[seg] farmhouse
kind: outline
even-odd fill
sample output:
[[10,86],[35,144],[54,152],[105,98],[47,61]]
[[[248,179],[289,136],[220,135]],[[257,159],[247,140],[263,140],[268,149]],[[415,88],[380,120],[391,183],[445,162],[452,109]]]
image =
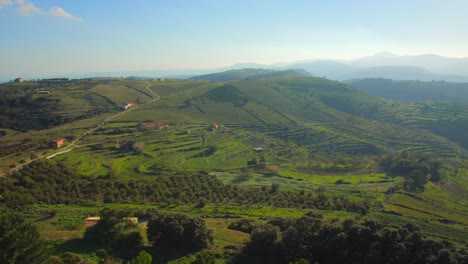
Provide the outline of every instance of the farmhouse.
[[97,223],[100,219],[100,217],[89,217],[85,219],[85,227],[90,227],[96,225]]
[[168,125],[165,123],[161,121],[156,121],[154,122],[141,124],[140,126],[140,130],[144,131],[153,130],[157,129],[160,130],[167,127]]
[[[101,218],[99,217],[89,217],[84,220],[85,222],[85,227],[87,228],[96,225],[98,221],[100,221]],[[130,221],[136,224],[138,223],[138,218],[136,217],[125,217],[121,220]]]
[[40,90],[35,93],[39,94],[50,94],[50,91],[44,90]]
[[218,129],[219,127],[220,126],[216,123],[212,124],[208,129],[208,131],[214,131]]
[[165,79],[163,78],[155,78],[157,79],[153,79],[153,81],[165,81]]
[[57,138],[59,139],[52,140],[50,143],[51,147],[58,148],[59,148],[65,143],[65,139],[63,138]]
[[120,107],[124,110],[126,110],[131,107],[135,105],[135,103],[127,103],[125,104],[124,104]]
[[24,82],[24,79],[20,77],[19,77],[15,79],[14,78],[14,82],[20,83]]

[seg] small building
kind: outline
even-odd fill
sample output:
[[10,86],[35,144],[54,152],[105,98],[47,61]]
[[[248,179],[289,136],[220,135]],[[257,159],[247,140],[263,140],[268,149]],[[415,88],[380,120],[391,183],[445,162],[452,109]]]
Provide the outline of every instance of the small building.
[[122,110],[126,110],[135,105],[135,103],[127,103],[125,104],[124,104],[121,106]]
[[[84,220],[85,222],[85,227],[87,228],[96,225],[98,221],[100,221],[101,218],[97,216],[93,217],[89,217]],[[121,219],[125,221],[130,221],[135,224],[138,224],[138,218],[136,217],[125,217]]]
[[160,130],[167,127],[168,125],[162,121],[156,121],[154,122],[141,124],[140,126],[140,130],[144,131],[153,130],[157,129]]
[[157,79],[153,79],[153,81],[165,81],[165,78],[155,78]]
[[255,147],[252,149],[258,152],[260,152],[264,150],[264,147],[263,147],[257,146],[259,147]]
[[35,93],[39,94],[50,94],[50,91],[44,90],[40,90]]
[[216,123],[212,124],[208,129],[208,131],[214,131],[218,129],[219,127],[220,126]]
[[89,217],[85,219],[85,227],[90,227],[96,225],[97,223],[100,219],[100,217]]
[[13,80],[15,81],[13,82],[20,83],[24,82],[24,79],[21,77],[19,77]]
[[52,140],[50,143],[50,145],[54,148],[60,148],[65,142],[65,138],[57,138],[59,139]]

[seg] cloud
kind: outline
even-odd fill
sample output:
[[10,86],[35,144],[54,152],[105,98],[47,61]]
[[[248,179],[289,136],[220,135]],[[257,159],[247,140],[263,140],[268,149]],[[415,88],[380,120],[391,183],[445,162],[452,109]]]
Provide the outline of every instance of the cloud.
[[6,6],[12,5],[13,3],[13,1],[11,0],[0,0],[0,9]]
[[23,16],[32,16],[37,15],[42,13],[42,10],[36,6],[35,5],[34,3],[30,2],[26,2],[23,0],[16,0],[16,3],[19,5],[17,9],[18,13],[22,15]]
[[25,0],[0,0],[0,9],[7,6],[14,5],[17,7],[17,11],[20,15],[25,16],[45,15],[48,16],[58,17],[66,19],[78,21],[82,20],[82,18],[73,15],[64,10],[63,8],[58,6],[50,7],[48,11],[44,11],[44,10],[38,7],[32,2]]
[[66,19],[75,20],[81,20],[81,18],[79,17],[77,17],[65,11],[63,8],[59,7],[51,7],[48,12],[48,15],[52,16],[61,17]]

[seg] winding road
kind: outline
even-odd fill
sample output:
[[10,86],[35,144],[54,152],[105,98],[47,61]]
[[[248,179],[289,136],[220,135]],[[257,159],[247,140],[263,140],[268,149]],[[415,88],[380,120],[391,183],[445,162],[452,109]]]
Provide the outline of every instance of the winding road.
[[49,159],[54,157],[71,151],[77,147],[76,143],[83,139],[87,135],[91,134],[103,126],[108,122],[118,117],[127,113],[135,110],[141,107],[155,102],[160,100],[160,96],[152,91],[150,88],[153,85],[149,82],[146,82],[147,86],[145,87],[147,91],[151,94],[153,98],[149,101],[144,103],[120,112],[107,118],[102,121],[95,127],[86,131],[64,147],[51,153],[45,155],[41,155],[35,158],[21,164],[11,169],[9,172],[0,174],[0,177],[3,177],[8,174],[20,169],[24,166],[30,163],[40,159],[45,158]]

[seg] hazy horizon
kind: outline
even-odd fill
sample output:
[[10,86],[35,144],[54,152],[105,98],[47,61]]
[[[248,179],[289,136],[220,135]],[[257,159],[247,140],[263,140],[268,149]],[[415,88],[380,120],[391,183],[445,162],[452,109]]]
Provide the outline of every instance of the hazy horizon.
[[309,1],[278,2],[250,1],[199,1],[192,3],[181,1],[90,1],[0,0],[0,24],[9,26],[0,27],[0,32],[6,39],[0,43],[0,80],[8,80],[20,76],[27,78],[86,74],[91,73],[191,69],[196,70],[221,68],[240,63],[272,64],[308,60],[349,60],[387,51],[400,55],[434,54],[446,57],[468,58],[468,22],[465,13],[468,8],[468,2],[455,0],[447,4],[441,1],[398,1],[388,2],[365,1],[313,3]]

